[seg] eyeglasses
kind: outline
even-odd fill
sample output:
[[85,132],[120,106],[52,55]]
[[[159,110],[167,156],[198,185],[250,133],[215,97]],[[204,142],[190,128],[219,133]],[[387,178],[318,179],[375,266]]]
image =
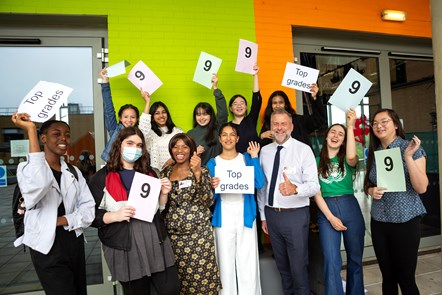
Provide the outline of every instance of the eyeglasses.
[[240,106],[245,106],[245,102],[241,101],[243,102],[234,103],[231,105],[235,107]]
[[388,123],[389,122],[393,120],[390,119],[385,119],[379,122],[375,121],[372,123],[372,127],[376,128],[378,125],[382,125],[380,126],[385,127]]

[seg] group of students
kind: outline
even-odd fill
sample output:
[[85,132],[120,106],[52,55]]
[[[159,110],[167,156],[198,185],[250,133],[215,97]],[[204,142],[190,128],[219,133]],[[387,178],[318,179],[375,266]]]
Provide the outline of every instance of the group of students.
[[[201,102],[195,108],[193,114],[193,128],[186,133],[174,124],[167,107],[161,100],[150,105],[150,94],[140,89],[145,105],[142,115],[134,105],[126,104],[119,109],[117,122],[106,69],[102,70],[102,90],[106,128],[110,137],[101,156],[107,165],[90,177],[88,185],[83,177],[75,178],[63,158],[70,143],[70,128],[65,122],[51,120],[40,127],[40,139],[45,151],[40,151],[37,129],[27,114],[13,114],[12,120],[16,126],[27,131],[30,147],[29,159],[19,165],[17,172],[18,181],[26,204],[25,233],[19,242],[31,247],[31,257],[46,294],[57,294],[62,290],[68,294],[86,294],[83,236],[82,230],[91,225],[97,228],[106,261],[114,280],[120,281],[125,294],[150,294],[151,286],[160,294],[261,294],[258,246],[260,228],[269,233],[272,244],[280,240],[275,217],[301,213],[312,196],[320,209],[318,217],[320,239],[324,257],[325,294],[342,294],[340,244],[342,235],[347,254],[347,294],[363,294],[362,256],[364,245],[365,226],[361,211],[353,192],[353,181],[357,168],[356,147],[353,130],[356,118],[356,111],[348,110],[346,126],[337,123],[327,129],[314,174],[308,181],[314,183],[309,190],[303,189],[307,169],[315,167],[295,167],[293,162],[299,150],[314,160],[308,134],[325,123],[325,113],[317,97],[318,87],[313,83],[311,90],[313,114],[297,115],[284,91],[275,91],[269,98],[260,135],[256,131],[262,100],[259,89],[258,69],[255,65],[252,104],[249,113],[246,98],[238,94],[231,97],[228,106],[234,120],[228,122],[227,102],[218,86],[218,77],[214,74],[212,81],[217,112],[209,103]],[[384,294],[397,294],[398,284],[404,294],[419,294],[414,278],[420,236],[419,221],[425,210],[418,194],[424,192],[428,183],[425,172],[425,154],[417,137],[406,142],[399,118],[393,110],[381,109],[373,115],[364,191],[373,197],[371,228],[373,244],[383,277]],[[134,219],[135,208],[127,204],[135,171],[161,179],[161,189],[157,210],[152,223]],[[401,147],[407,186],[406,193],[384,192],[385,188],[377,187],[374,151],[392,147]],[[260,215],[267,216],[262,225],[258,224],[259,218],[255,194],[216,194],[212,191],[221,183],[214,173],[215,167],[250,166],[254,168],[254,184],[258,197]],[[282,278],[284,294],[309,294],[308,283],[296,276],[308,266],[308,261],[295,261],[303,267],[286,266],[281,261],[292,257],[277,247],[274,257]],[[273,207],[273,192],[269,193],[273,163],[277,146],[285,147],[279,164],[278,179],[284,179],[277,189],[280,207]],[[308,202],[299,209],[284,205],[283,198],[296,202],[302,197]],[[298,240],[307,240],[306,230],[304,225]],[[308,229],[309,214],[303,220]],[[267,146],[264,154],[260,155],[261,146]]]

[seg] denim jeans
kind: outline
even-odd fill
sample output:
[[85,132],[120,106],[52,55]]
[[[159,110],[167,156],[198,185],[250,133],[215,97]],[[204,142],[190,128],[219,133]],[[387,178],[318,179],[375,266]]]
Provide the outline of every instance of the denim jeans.
[[340,273],[342,265],[342,261],[340,251],[341,239],[341,235],[343,236],[345,249],[347,256],[347,265],[346,294],[357,295],[359,294],[364,295],[363,273],[362,262],[364,243],[365,225],[361,210],[357,201],[354,195],[344,195],[336,197],[329,197],[323,198],[333,215],[340,219],[347,228],[347,231],[336,231],[320,210],[318,213],[318,221],[320,241],[324,258],[325,295],[344,295]]

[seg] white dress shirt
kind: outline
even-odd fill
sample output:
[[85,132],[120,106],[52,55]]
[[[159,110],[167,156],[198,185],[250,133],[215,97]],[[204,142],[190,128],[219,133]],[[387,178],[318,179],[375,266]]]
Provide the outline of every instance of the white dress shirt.
[[[280,152],[280,164],[275,189],[273,203],[272,207],[279,208],[299,208],[309,206],[310,201],[309,198],[315,195],[320,189],[318,181],[318,172],[314,154],[309,146],[293,138],[289,138],[286,142],[282,144],[283,147]],[[269,206],[268,201],[268,194],[273,167],[273,164],[278,144],[274,142],[263,147],[260,154],[260,163],[266,178],[266,183],[264,187],[258,191],[257,197],[261,220],[266,220],[264,210],[264,206]],[[287,176],[290,181],[297,186],[297,194],[289,196],[283,196],[279,190],[279,184],[284,182],[283,172]]]

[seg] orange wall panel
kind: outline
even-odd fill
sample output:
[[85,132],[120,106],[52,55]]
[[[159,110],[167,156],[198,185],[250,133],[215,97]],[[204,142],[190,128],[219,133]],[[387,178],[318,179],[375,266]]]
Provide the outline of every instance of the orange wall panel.
[[[418,1],[412,0],[395,1],[391,0],[373,0],[369,1],[361,0],[350,1],[346,0],[337,0],[333,1],[325,0],[304,1],[298,0],[289,1],[283,0],[255,0],[255,18],[256,38],[259,48],[260,82],[263,99],[263,107],[267,102],[268,96],[276,89],[283,89],[289,96],[293,100],[295,96],[295,92],[288,88],[280,86],[286,62],[293,62],[294,55],[293,53],[292,26],[300,26],[366,32],[417,37],[424,37],[431,38],[431,31],[430,6],[429,0],[422,0]],[[402,23],[381,21],[380,13],[385,9],[404,10],[407,14],[407,21]],[[291,104],[296,105],[295,101]]]

